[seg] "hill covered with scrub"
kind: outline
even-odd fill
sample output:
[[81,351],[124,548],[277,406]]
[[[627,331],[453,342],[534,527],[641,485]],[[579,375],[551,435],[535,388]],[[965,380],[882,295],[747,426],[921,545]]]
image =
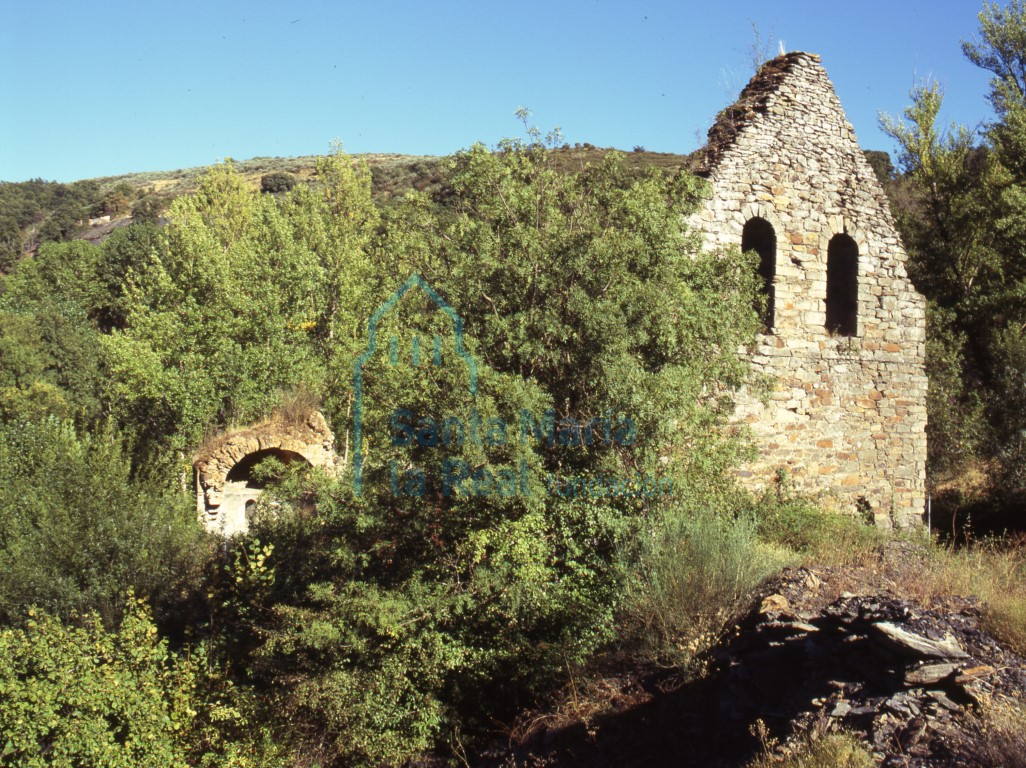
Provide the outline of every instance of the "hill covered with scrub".
[[[209,165],[186,169],[135,173],[63,183],[35,179],[27,182],[0,182],[0,271],[9,270],[22,255],[34,253],[41,243],[77,239],[100,240],[115,229],[133,222],[156,222],[175,197],[195,192]],[[384,201],[413,190],[433,192],[441,188],[446,172],[448,159],[440,157],[369,153],[354,156],[354,160],[366,164],[371,174],[373,198]],[[278,193],[287,191],[297,184],[313,184],[319,155],[289,158],[260,157],[233,162],[233,167],[247,186],[267,192]],[[561,166],[579,168],[599,160],[610,150],[578,144],[552,148]],[[639,146],[628,157],[628,164],[634,167],[648,166],[675,171],[687,165],[689,156],[647,152]]]

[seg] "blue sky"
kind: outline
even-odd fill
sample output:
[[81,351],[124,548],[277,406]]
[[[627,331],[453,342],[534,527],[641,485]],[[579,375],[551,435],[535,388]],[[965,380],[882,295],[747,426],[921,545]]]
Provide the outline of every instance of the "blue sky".
[[935,77],[946,87],[946,117],[972,125],[988,118],[987,75],[962,58],[959,42],[975,34],[980,3],[973,0],[869,0],[845,4],[815,0],[688,0],[626,3],[597,0],[502,3],[435,0],[428,2],[191,2],[71,2],[0,0],[0,180],[17,181],[38,177],[63,181],[137,171],[177,169],[237,158],[322,154],[337,137],[349,152],[447,154],[479,140],[490,144],[522,132],[513,111],[525,105],[542,131],[559,125],[567,141],[630,149],[637,144],[654,151],[687,152],[699,146],[716,112],[732,100],[751,74],[746,51],[754,41],[752,23],[777,46],[820,53],[864,148],[892,148],[877,126],[878,111],[901,113],[916,78]]

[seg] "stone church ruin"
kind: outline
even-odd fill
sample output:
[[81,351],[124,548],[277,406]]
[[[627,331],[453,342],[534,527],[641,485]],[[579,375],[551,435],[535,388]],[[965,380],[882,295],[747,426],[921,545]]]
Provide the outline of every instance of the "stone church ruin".
[[[709,130],[708,144],[692,157],[695,172],[709,181],[712,193],[690,223],[710,248],[754,251],[765,301],[761,332],[749,351],[755,367],[773,383],[768,398],[742,391],[735,419],[751,428],[760,456],[740,473],[747,484],[764,487],[783,475],[797,489],[817,496],[840,511],[864,513],[880,525],[906,527],[920,523],[925,503],[926,442],[925,301],[910,282],[905,267],[906,257],[880,183],[865,158],[818,56],[797,51],[769,60]],[[331,431],[318,413],[301,426],[264,425],[231,433],[195,461],[198,513],[209,528],[228,534],[246,530],[248,513],[262,490],[251,469],[266,455],[334,470],[337,463]]]
[[711,182],[711,197],[691,222],[711,248],[735,247],[756,252],[766,305],[762,331],[751,354],[755,367],[776,382],[766,403],[751,395],[743,396],[736,418],[751,426],[761,457],[742,473],[753,485],[765,484],[783,472],[798,489],[821,495],[849,512],[860,508],[880,525],[909,526],[920,522],[925,504],[926,441],[925,298],[912,286],[905,269],[906,257],[880,183],[865,158],[818,56],[796,51],[767,62],[710,130],[708,145],[697,154],[696,172]]

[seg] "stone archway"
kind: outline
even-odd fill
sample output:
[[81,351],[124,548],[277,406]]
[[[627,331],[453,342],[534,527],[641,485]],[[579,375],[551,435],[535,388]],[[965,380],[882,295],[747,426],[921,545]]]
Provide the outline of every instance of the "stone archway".
[[273,459],[287,467],[298,464],[310,467],[310,462],[298,452],[276,448],[266,448],[247,455],[234,466],[226,476],[222,492],[220,509],[218,514],[225,523],[225,529],[244,530],[249,526],[256,503],[263,491],[268,479],[261,471],[266,465],[264,460]]
[[227,535],[244,532],[248,529],[249,514],[263,489],[263,481],[257,468],[265,459],[274,458],[286,465],[298,462],[335,474],[339,462],[334,450],[334,437],[322,415],[314,411],[303,421],[270,420],[246,429],[234,430],[217,437],[194,461],[198,517],[209,530]]

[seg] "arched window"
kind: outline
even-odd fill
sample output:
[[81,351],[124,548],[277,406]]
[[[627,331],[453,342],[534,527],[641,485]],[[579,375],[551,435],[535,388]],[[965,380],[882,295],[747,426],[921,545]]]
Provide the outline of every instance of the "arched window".
[[830,240],[827,258],[826,317],[825,327],[829,333],[840,336],[854,337],[857,332],[858,298],[858,246],[852,238],[845,234],[837,234]]
[[743,252],[754,251],[759,255],[758,273],[760,277],[760,293],[764,300],[759,302],[757,309],[759,311],[764,333],[770,333],[774,324],[774,285],[776,254],[776,236],[772,225],[763,218],[756,217],[749,220],[743,228],[741,248]]

